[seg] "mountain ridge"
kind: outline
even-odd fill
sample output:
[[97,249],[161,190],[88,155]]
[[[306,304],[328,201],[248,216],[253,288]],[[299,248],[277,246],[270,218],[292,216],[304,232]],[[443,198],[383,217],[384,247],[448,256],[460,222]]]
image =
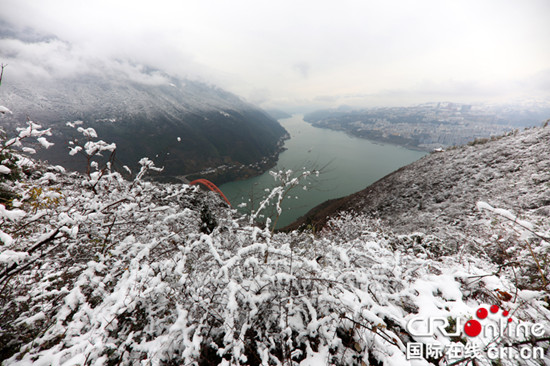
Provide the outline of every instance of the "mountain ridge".
[[453,146],[459,146],[477,138],[486,138],[506,133],[517,128],[530,127],[543,121],[550,115],[550,104],[546,101],[519,101],[514,104],[493,104],[487,103],[467,104],[448,102],[426,103],[405,107],[382,107],[363,109],[356,109],[349,107],[317,111],[306,114],[304,120],[317,127],[343,131],[353,136],[386,143],[391,143],[413,149],[418,149],[426,151]]
[[[363,190],[348,196],[328,201],[316,207],[284,230],[295,229],[299,227],[314,227],[319,230],[326,225],[327,220],[347,211],[378,217],[384,225],[399,233],[417,231],[438,236],[442,239],[456,243],[460,240],[453,234],[446,233],[445,228],[451,225],[465,232],[471,230],[477,214],[475,207],[477,201],[486,201],[494,206],[510,208],[519,214],[528,212],[532,217],[550,217],[550,128],[547,123],[542,127],[536,127],[488,139],[480,139],[466,145],[440,152],[434,152],[384,177]],[[481,226],[475,225],[475,230],[482,230]]]
[[[265,112],[222,89],[196,81],[167,78],[160,83],[139,82],[124,78],[90,75],[66,79],[55,79],[44,81],[4,82],[1,101],[14,113],[3,120],[12,131],[23,121],[28,118],[53,129],[52,142],[57,143],[54,147],[40,153],[40,158],[64,165],[71,169],[79,169],[78,165],[66,157],[65,145],[75,132],[64,123],[80,120],[97,131],[100,137],[118,144],[117,157],[122,164],[137,168],[134,162],[145,156],[156,158],[158,165],[165,165],[163,176],[171,177],[180,176],[226,165],[234,167],[233,175],[226,173],[225,179],[241,178],[261,173],[274,164],[287,134],[283,127]],[[215,174],[211,174],[211,179],[218,180]]]

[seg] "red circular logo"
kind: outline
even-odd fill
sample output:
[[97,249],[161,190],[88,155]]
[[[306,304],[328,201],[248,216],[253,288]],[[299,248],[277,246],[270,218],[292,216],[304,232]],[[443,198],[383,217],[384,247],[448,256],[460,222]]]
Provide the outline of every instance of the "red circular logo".
[[475,337],[481,333],[482,327],[480,323],[476,320],[470,320],[464,324],[464,332],[470,337]]

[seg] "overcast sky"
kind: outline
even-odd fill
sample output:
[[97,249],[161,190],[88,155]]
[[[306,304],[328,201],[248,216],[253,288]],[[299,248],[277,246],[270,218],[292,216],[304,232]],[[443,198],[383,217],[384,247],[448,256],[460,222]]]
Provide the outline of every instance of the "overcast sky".
[[20,76],[27,72],[44,76],[65,76],[108,68],[151,82],[162,82],[162,78],[154,73],[145,79],[139,74],[148,68],[159,69],[173,75],[196,78],[213,83],[264,107],[316,106],[329,107],[344,104],[359,106],[409,105],[422,102],[446,100],[459,102],[504,101],[519,98],[550,98],[550,0],[382,0],[378,1],[272,0],[179,0],[122,1],[118,0],[2,0],[0,16],[0,62],[7,63],[9,72]]

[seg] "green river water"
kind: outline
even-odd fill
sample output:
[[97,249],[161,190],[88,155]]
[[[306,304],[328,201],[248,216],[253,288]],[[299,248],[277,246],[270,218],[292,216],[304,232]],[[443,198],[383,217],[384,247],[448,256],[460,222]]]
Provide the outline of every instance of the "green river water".
[[[298,173],[304,170],[312,170],[316,169],[321,171],[318,177],[313,176],[304,182],[308,190],[303,189],[303,184],[289,191],[282,203],[282,212],[277,223],[277,227],[284,227],[292,222],[315,206],[327,200],[344,196],[359,191],[393,171],[424,156],[426,152],[410,150],[399,146],[378,143],[350,136],[343,132],[313,127],[303,120],[303,115],[295,115],[290,118],[279,120],[280,124],[290,133],[290,139],[285,142],[286,151],[281,153],[277,165],[270,170],[290,169]],[[230,182],[219,187],[229,199],[234,207],[246,202],[246,207],[238,208],[244,213],[249,213],[252,206],[256,207],[267,194],[266,189],[272,189],[276,184],[274,179],[268,172],[264,174],[247,180]],[[273,206],[264,211],[268,216],[273,212]]]

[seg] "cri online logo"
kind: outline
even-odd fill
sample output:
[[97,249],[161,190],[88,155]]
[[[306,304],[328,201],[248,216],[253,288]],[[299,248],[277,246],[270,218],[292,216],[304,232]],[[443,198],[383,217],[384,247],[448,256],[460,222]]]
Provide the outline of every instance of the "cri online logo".
[[[475,337],[479,335],[482,330],[482,325],[478,320],[472,319],[465,323],[464,327],[464,331],[468,337]],[[481,320],[488,318],[488,311],[484,307],[480,307],[476,312],[476,317]],[[499,305],[492,305],[489,309],[490,312],[494,314],[498,313],[499,309]],[[503,317],[507,317],[509,315],[509,311],[503,309],[502,314]],[[513,321],[511,317],[506,320],[509,324]]]
[[[475,314],[477,319],[472,319],[468,320],[464,323],[464,318],[458,317],[453,321],[456,325],[454,334],[450,332],[449,318],[445,317],[428,317],[430,318],[417,317],[410,319],[407,323],[406,327],[408,332],[414,336],[433,336],[436,331],[445,336],[461,336],[462,332],[471,338],[481,336],[485,338],[490,338],[506,336],[512,337],[543,336],[545,332],[542,324],[536,323],[535,324],[517,323],[513,321],[508,310],[502,309],[498,305],[491,305],[488,310],[484,307],[478,308]],[[498,313],[502,310],[500,316]]]

